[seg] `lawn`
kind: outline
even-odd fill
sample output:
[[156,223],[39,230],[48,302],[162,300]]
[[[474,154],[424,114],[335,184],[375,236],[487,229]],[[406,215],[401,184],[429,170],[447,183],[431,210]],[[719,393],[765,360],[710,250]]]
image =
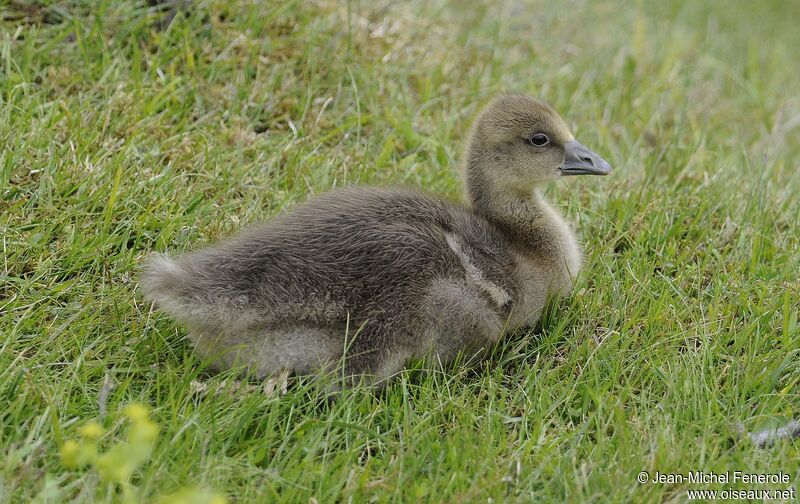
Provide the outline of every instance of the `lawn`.
[[[792,0],[767,2],[449,1],[193,1],[169,23],[142,2],[13,0],[0,3],[0,145],[0,502],[151,501],[185,487],[226,496],[230,502],[622,502],[685,501],[689,488],[787,489],[800,481],[800,441],[784,440],[762,450],[745,435],[800,416],[800,59],[800,3]],[[411,369],[379,393],[358,387],[331,404],[319,404],[315,381],[235,383],[230,376],[210,374],[192,353],[182,327],[143,301],[137,290],[137,266],[152,251],[185,251],[214,241],[290,208],[310,196],[346,184],[415,185],[452,199],[462,198],[458,164],[470,122],[482,105],[502,91],[524,92],[544,98],[562,113],[580,140],[614,165],[611,177],[560,181],[546,191],[584,238],[586,264],[572,295],[552,305],[536,330],[507,337],[484,364],[473,368]],[[93,466],[65,466],[58,454],[94,420],[101,426],[100,450],[119,444],[128,435],[122,409],[137,402],[148,406],[159,431],[152,453],[134,471],[125,490]],[[735,471],[788,474],[789,484],[638,483],[637,474]]]

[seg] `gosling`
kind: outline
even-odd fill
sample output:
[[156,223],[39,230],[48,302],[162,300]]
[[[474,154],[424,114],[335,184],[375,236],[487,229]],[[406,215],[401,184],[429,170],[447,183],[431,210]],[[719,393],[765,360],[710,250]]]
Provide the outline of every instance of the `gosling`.
[[609,163],[574,139],[564,121],[549,105],[525,95],[504,95],[495,100],[477,117],[465,155],[467,207],[410,189],[351,187],[325,193],[270,221],[211,247],[173,258],[156,254],[146,262],[140,284],[146,298],[184,324],[196,351],[216,370],[235,368],[262,378],[286,371],[306,375],[339,368],[342,378],[382,385],[412,359],[431,358],[446,365],[458,356],[481,356],[507,332],[536,323],[548,299],[569,292],[581,267],[582,250],[571,228],[542,197],[543,184],[570,175],[607,175],[611,170]]

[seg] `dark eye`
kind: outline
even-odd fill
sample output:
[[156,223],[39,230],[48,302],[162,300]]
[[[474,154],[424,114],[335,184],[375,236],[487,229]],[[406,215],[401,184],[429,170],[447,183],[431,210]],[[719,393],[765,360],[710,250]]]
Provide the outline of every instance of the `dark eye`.
[[531,145],[539,147],[545,146],[551,142],[548,136],[542,133],[537,133],[532,136],[528,141]]

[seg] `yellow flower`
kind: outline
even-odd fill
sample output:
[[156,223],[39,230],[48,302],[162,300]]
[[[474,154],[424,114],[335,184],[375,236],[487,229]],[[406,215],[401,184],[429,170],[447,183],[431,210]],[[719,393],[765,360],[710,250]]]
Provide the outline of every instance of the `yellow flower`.
[[84,425],[78,429],[79,434],[84,437],[91,439],[97,439],[103,434],[103,430],[101,426],[96,422],[92,421]]
[[141,423],[137,428],[142,439],[148,441],[152,441],[156,438],[159,431],[159,426],[155,423],[149,420]]
[[159,426],[154,422],[150,420],[142,420],[134,423],[130,428],[128,435],[128,441],[133,444],[138,445],[151,445],[157,437],[159,430]]
[[184,488],[168,495],[163,496],[157,501],[161,504],[228,504],[227,498],[213,491],[207,489],[194,487],[196,488]]
[[102,480],[106,482],[122,484],[127,482],[135,469],[135,464],[139,461],[132,461],[128,455],[128,446],[120,444],[111,448],[95,460],[95,466]]
[[149,419],[149,408],[146,406],[139,403],[132,403],[124,408],[123,412],[132,422],[137,422]]
[[[122,412],[130,421],[127,433],[127,440],[117,442],[103,452],[98,452],[98,438],[103,435],[105,429],[98,423],[92,420],[77,429],[81,440],[68,440],[60,446],[60,457],[63,465],[70,470],[89,465],[89,470],[95,469],[101,481],[121,488],[124,502],[133,502],[138,490],[130,481],[134,472],[150,460],[152,450],[160,429],[158,424],[149,419],[150,409],[145,405],[134,403],[123,408]],[[228,504],[228,498],[211,490],[200,488],[188,488],[161,498],[157,502],[173,504]]]
[[76,468],[79,464],[79,460],[80,448],[77,442],[73,440],[67,440],[62,446],[60,452],[61,461],[64,466],[71,469]]

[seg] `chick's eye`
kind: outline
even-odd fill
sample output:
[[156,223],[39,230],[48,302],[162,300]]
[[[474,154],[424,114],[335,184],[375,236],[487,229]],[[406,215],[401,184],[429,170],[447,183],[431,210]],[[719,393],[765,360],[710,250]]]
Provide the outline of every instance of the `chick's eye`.
[[547,145],[550,141],[547,135],[541,133],[537,133],[527,140],[530,144],[535,146],[540,147]]

